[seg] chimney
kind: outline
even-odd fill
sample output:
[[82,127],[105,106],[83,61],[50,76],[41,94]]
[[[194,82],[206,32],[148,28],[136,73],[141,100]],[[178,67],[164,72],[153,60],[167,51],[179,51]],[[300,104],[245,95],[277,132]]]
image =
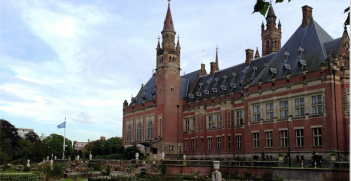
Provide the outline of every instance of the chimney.
[[210,77],[213,77],[215,73],[215,71],[216,71],[220,70],[218,68],[218,64],[215,62],[211,62],[210,64],[211,68]]
[[254,50],[250,49],[246,49],[245,52],[246,50],[246,54],[245,67],[246,67],[250,65],[251,61],[253,58],[253,54]]
[[205,64],[201,64],[201,68],[199,74],[199,76],[207,75],[206,69],[205,68]]
[[309,6],[306,5],[302,7],[303,16],[302,23],[302,28],[303,28],[307,27],[310,21],[313,17],[312,16],[312,10],[313,8]]
[[88,144],[90,141],[90,139],[88,139]]

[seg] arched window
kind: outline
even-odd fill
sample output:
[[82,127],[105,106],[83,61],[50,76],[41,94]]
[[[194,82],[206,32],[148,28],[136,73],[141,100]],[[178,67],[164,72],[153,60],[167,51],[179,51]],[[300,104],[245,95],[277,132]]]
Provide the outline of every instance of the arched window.
[[170,62],[172,58],[172,57],[170,55],[169,60]]
[[132,128],[133,130],[132,125],[130,125],[128,126],[127,135],[127,141],[132,141]]
[[137,126],[137,140],[140,141],[142,140],[142,125],[140,122]]
[[149,121],[148,126],[148,134],[147,139],[153,139],[154,137],[154,126],[153,121]]
[[267,39],[266,44],[266,54],[264,55],[268,55],[270,53],[269,46],[270,48],[269,44],[269,41]]

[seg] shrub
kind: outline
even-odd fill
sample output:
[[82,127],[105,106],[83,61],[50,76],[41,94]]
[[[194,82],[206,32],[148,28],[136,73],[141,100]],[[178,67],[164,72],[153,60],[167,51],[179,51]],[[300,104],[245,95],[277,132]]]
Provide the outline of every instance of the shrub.
[[240,161],[246,161],[246,157],[238,157],[240,156],[237,157],[233,160]]
[[87,167],[91,168],[89,167],[94,167],[92,168],[96,171],[100,171],[101,169],[101,164],[93,163],[89,163],[88,162]]
[[283,157],[285,155],[282,153],[278,153],[278,157]]
[[162,175],[165,175],[166,173],[166,166],[167,165],[163,164],[158,167],[157,168],[158,171],[161,172]]
[[330,155],[331,156],[335,156],[338,155],[334,152],[331,152]]
[[24,166],[23,172],[24,171],[25,172],[29,172],[30,171],[30,167]]

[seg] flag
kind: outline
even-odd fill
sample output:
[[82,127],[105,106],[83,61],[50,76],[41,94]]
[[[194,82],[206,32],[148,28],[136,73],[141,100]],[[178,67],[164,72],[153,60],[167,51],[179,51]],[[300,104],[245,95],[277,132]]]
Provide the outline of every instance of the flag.
[[65,123],[67,122],[64,122],[57,126],[58,127],[59,130],[61,128],[65,128]]

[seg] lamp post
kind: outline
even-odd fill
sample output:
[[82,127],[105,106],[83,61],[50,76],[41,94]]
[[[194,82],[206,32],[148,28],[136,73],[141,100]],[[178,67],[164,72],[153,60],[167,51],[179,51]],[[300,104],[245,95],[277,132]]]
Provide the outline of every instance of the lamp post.
[[289,131],[289,127],[290,117],[287,121],[288,133],[288,151],[289,163],[289,167],[291,167],[291,163],[290,150],[290,138]]

